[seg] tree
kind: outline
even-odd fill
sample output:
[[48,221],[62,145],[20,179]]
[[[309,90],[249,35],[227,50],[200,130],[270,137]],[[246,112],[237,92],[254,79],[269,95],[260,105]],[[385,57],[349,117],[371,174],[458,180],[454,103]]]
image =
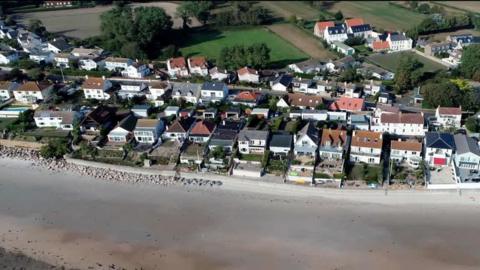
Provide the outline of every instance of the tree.
[[54,158],[59,159],[57,158],[62,158],[68,151],[67,145],[67,141],[63,139],[54,139],[49,141],[46,145],[42,146],[40,150],[40,155],[45,158],[49,159]]
[[223,159],[226,157],[225,149],[221,146],[217,146],[212,150],[211,154],[216,160]]
[[404,54],[400,57],[394,79],[395,87],[395,91],[399,94],[403,94],[408,90],[413,88],[416,83],[421,79],[422,73],[415,72],[420,68],[424,65],[410,55]]
[[[164,46],[170,44],[170,39],[164,37],[171,35],[170,31],[173,24],[171,19],[162,8],[154,7],[138,7],[133,10],[129,6],[117,7],[101,14],[101,38],[102,44],[105,48],[119,54],[126,53],[130,56],[138,56],[142,58],[147,56],[158,55],[159,49]],[[92,40],[94,44],[99,41]]]
[[191,11],[189,10],[189,6],[186,4],[189,2],[182,2],[182,4],[178,5],[175,12],[175,17],[177,18],[181,18],[182,20],[182,27],[184,30],[188,28],[188,24],[192,23],[191,22],[190,16],[191,18]]
[[462,94],[456,85],[448,81],[443,81],[436,83],[429,83],[423,86],[422,88],[424,99],[430,106],[435,107],[439,106],[446,107],[456,107],[460,105],[462,101]]
[[41,81],[45,78],[45,74],[43,72],[40,68],[35,68],[28,71],[28,77],[32,79],[33,80],[37,81]]
[[45,27],[41,21],[37,19],[30,19],[28,23],[28,25],[27,29],[32,32],[38,35],[42,36],[46,34],[47,32]]
[[133,29],[135,32],[135,40],[139,45],[144,47],[149,45],[153,42],[155,38],[161,37],[170,30],[173,24],[171,17],[167,15],[164,9],[156,7],[138,7],[134,9],[134,22]]
[[346,41],[345,39],[344,44],[348,45],[349,46],[354,46],[361,45],[365,43],[365,39],[359,36],[357,37],[349,37]]
[[335,20],[339,21],[343,19],[344,18],[343,14],[340,10],[338,11],[334,14],[334,16]]
[[263,68],[267,67],[270,60],[270,48],[264,43],[256,43],[249,46],[239,45],[235,45],[231,47],[225,47],[220,51],[220,55],[217,61],[217,66],[228,69],[236,69],[247,65],[256,68]]
[[478,44],[472,44],[464,49],[461,59],[461,62],[459,66],[460,71],[462,72],[465,77],[474,79],[473,78],[475,77],[476,81],[480,79],[480,75],[475,73],[480,73],[480,45]]
[[480,132],[480,124],[478,118],[474,116],[468,117],[465,123],[465,127],[471,132],[476,133]]
[[344,82],[355,82],[360,80],[362,75],[358,74],[354,68],[346,68],[339,76],[339,81]]
[[429,14],[431,13],[430,6],[430,5],[426,3],[423,3],[419,5],[418,4],[417,11],[424,14]]

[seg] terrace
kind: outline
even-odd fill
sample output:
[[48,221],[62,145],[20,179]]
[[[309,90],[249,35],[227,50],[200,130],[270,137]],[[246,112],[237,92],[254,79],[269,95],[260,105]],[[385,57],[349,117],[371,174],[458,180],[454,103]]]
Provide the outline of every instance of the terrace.
[[315,170],[315,178],[330,178],[341,179],[343,175],[343,168],[344,160],[342,159],[339,160],[335,159],[320,159],[318,164],[316,165]]

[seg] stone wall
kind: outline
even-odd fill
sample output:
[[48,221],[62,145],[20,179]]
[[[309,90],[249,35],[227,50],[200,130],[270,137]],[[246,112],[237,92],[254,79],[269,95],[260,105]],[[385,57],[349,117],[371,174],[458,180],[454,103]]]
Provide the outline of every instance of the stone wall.
[[139,168],[119,165],[109,164],[99,162],[83,160],[81,159],[76,159],[65,156],[66,162],[77,165],[91,167],[95,168],[108,169],[114,170],[122,172],[131,173],[151,175],[171,176],[175,176],[175,171],[165,170],[159,170],[144,168]]
[[40,150],[40,149],[43,145],[42,143],[34,142],[21,141],[17,140],[12,140],[0,139],[0,145],[2,145],[6,147],[10,147],[25,148],[36,150]]

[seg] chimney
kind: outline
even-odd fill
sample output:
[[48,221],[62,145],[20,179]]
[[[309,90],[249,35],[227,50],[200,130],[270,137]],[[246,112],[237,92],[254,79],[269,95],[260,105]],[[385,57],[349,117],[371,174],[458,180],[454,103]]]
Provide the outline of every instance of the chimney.
[[222,122],[224,126],[226,123],[225,118]]
[[102,80],[105,80],[106,79],[104,75],[102,75]]
[[87,75],[85,75],[85,79],[88,79],[90,77]]

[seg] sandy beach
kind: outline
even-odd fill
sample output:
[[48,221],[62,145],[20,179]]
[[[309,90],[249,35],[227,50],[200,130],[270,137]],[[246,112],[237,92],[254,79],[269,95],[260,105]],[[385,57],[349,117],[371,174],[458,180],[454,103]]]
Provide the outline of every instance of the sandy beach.
[[213,188],[112,183],[64,172],[52,172],[36,167],[25,161],[0,159],[0,246],[8,250],[20,251],[29,257],[54,265],[82,269],[321,269],[479,269],[480,255],[477,251],[480,246],[480,197],[478,192],[400,192],[327,190],[235,180],[227,181],[220,187]]

